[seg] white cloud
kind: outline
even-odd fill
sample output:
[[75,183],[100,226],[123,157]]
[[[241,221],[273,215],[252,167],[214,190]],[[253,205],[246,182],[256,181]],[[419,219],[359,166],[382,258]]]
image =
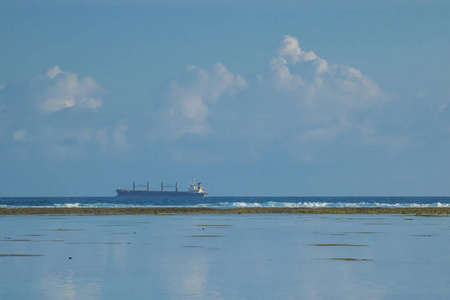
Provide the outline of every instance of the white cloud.
[[[23,94],[40,95],[36,100],[32,95],[26,103],[26,97],[16,97],[7,102],[2,117],[19,111],[33,100],[37,103],[39,110],[28,110],[18,121],[10,117],[1,130],[18,141],[27,141],[24,146],[39,145],[42,151],[53,152],[60,158],[80,157],[86,153],[96,151],[102,154],[114,154],[137,150],[141,146],[149,146],[166,153],[176,148],[179,153],[207,153],[213,149],[215,160],[220,161],[228,155],[239,155],[250,160],[265,159],[265,151],[273,153],[299,153],[313,162],[314,154],[307,151],[351,133],[360,135],[359,141],[364,141],[368,144],[396,144],[395,139],[381,138],[376,130],[370,130],[363,126],[369,111],[383,104],[386,100],[378,85],[360,71],[350,66],[329,63],[314,52],[301,50],[297,38],[285,35],[275,56],[268,61],[268,67],[264,73],[256,74],[254,78],[246,79],[230,71],[222,64],[218,63],[207,69],[189,65],[177,80],[171,80],[154,94],[140,117],[136,118],[109,120],[105,118],[94,119],[89,117],[90,110],[101,107],[103,102],[101,98],[102,89],[93,78],[62,70],[58,66],[54,66],[32,83],[36,93]],[[80,108],[66,113],[54,113],[68,108]],[[199,143],[203,143],[201,149],[195,148]]]
[[316,54],[312,51],[306,52],[301,50],[298,40],[294,37],[287,35],[285,35],[283,39],[280,43],[278,54],[279,57],[286,59],[289,64],[294,65],[299,61],[308,61],[313,60],[317,58]]
[[446,111],[447,107],[448,107],[448,103],[444,103],[440,105],[435,114],[436,115],[438,115],[445,111]]
[[[161,135],[172,140],[188,141],[192,139],[182,139],[186,134],[209,135],[211,144],[216,139],[229,147],[229,153],[241,152],[241,157],[264,157],[260,152],[285,150],[296,157],[303,156],[309,161],[314,161],[313,157],[316,153],[309,153],[307,149],[313,149],[347,135],[353,138],[358,136],[358,143],[375,144],[397,145],[394,139],[379,136],[375,130],[369,135],[363,124],[371,110],[382,107],[386,102],[386,98],[376,83],[358,69],[346,65],[330,63],[317,55],[315,51],[305,51],[300,48],[298,40],[291,36],[284,36],[274,57],[269,60],[268,68],[264,73],[256,74],[254,80],[246,79],[227,70],[225,66],[219,63],[207,70],[194,66],[187,67],[186,72],[177,80],[173,80],[163,87],[161,95],[157,95],[150,126]],[[220,156],[228,150],[220,148]],[[397,139],[402,145],[403,139]],[[187,154],[190,149],[183,149]]]
[[422,91],[421,91],[417,93],[417,98],[425,98],[427,95],[427,93]]
[[[316,55],[314,51],[303,51],[299,46],[298,40],[291,36],[284,36],[281,42],[277,57],[273,58],[270,63],[270,72],[259,76],[258,82],[265,83],[269,82],[279,94],[276,101],[282,101],[284,106],[289,106],[291,111],[296,111],[296,120],[287,118],[283,121],[297,127],[297,134],[302,142],[326,140],[332,139],[357,127],[357,116],[368,109],[382,105],[386,99],[377,84],[359,70],[346,65],[330,64],[324,59]],[[267,127],[271,127],[269,123]]]
[[283,39],[280,44],[280,47],[278,53],[279,56],[285,58],[289,59],[291,64],[295,65],[297,61],[299,61],[302,54],[302,52],[299,46],[298,40],[291,36],[285,35]]
[[[100,96],[104,91],[93,78],[88,76],[80,76],[75,73],[61,70],[58,66],[54,66],[44,73],[22,84],[12,84],[1,90],[0,109],[0,143],[9,143],[13,153],[18,146],[26,153],[32,153],[36,156],[52,160],[69,160],[78,159],[95,153],[111,157],[131,149],[128,140],[128,126],[124,125],[126,121],[118,119],[109,119],[100,113],[96,113],[94,119],[91,110],[102,106],[102,100]],[[69,108],[79,108],[71,111],[61,111]]]
[[240,91],[244,90],[247,86],[246,82],[241,76],[232,74],[221,64],[217,62],[211,70],[207,71],[195,66],[189,66],[182,78],[177,81],[172,81],[166,86],[164,96],[159,101],[161,105],[162,109],[155,112],[157,118],[162,125],[162,133],[172,138],[178,138],[187,133],[196,134],[205,134],[210,132],[210,125],[208,120],[210,109],[220,98],[226,94],[235,94]]
[[305,81],[301,77],[300,75],[295,75],[291,73],[287,65],[287,61],[283,58],[274,58],[270,63],[272,74],[272,81],[275,87],[281,90],[295,90],[304,85]]
[[404,136],[395,137],[393,136],[387,136],[379,135],[373,123],[369,122],[364,123],[366,124],[361,124],[360,130],[364,139],[367,144],[372,145],[387,145],[391,146],[391,151],[396,151],[408,145],[410,142],[408,138]]
[[20,141],[25,139],[27,132],[26,130],[18,130],[13,133],[13,139],[16,141]]
[[130,147],[127,136],[128,126],[124,124],[120,124],[117,128],[112,131],[112,135],[114,148],[121,151],[128,150]]
[[334,123],[329,125],[328,123],[326,127],[320,127],[305,131],[301,136],[301,142],[320,142],[332,139],[341,134],[353,128],[352,124],[345,120]]
[[[297,39],[291,36],[285,36],[280,43],[280,48],[279,55],[273,59],[270,64],[272,73],[273,82],[276,88],[292,90],[296,92],[301,92],[305,90],[313,90],[316,92],[321,89],[326,89],[333,92],[338,99],[344,92],[355,99],[361,97],[365,99],[372,98],[377,98],[377,102],[383,98],[379,88],[376,83],[356,69],[352,67],[344,65],[330,64],[324,59],[317,56],[313,51],[305,52],[300,49]],[[291,84],[294,80],[296,84]]]
[[74,107],[95,109],[102,106],[102,99],[95,96],[100,93],[101,89],[97,82],[92,78],[88,76],[79,79],[78,74],[62,71],[58,66],[54,66],[47,71],[44,76],[41,77],[39,82],[43,87],[44,90],[38,105],[41,111],[45,113],[52,113],[67,108]]
[[61,71],[61,69],[57,66],[56,65],[49,69],[48,69],[46,73],[45,74],[49,80],[54,78],[58,75],[66,72]]

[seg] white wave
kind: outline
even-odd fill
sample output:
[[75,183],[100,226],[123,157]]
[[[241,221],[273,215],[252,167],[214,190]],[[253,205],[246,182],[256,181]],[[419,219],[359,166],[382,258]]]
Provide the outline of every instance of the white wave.
[[66,203],[64,204],[55,204],[55,207],[70,208],[78,208],[80,207],[80,203]]
[[42,206],[24,205],[15,206],[17,205],[0,204],[0,208],[60,208],[131,208],[174,207],[203,207],[223,209],[226,208],[257,208],[270,207],[303,208],[323,208],[328,207],[332,208],[347,207],[351,208],[364,207],[395,208],[415,208],[438,207],[450,207],[450,203],[435,202],[431,203],[405,203],[399,202],[395,203],[377,202],[340,202],[318,201],[310,201],[292,202],[275,199],[264,202],[250,201],[223,202],[203,203],[191,203],[168,205],[154,204],[148,203],[144,205],[136,203],[130,203],[126,204],[122,203],[109,203],[105,202],[91,203],[56,203]]
[[237,207],[261,207],[263,206],[259,203],[251,203],[239,202],[235,202],[230,206]]
[[215,204],[199,204],[194,206],[197,207],[226,208],[240,208],[263,207],[276,207],[299,208],[323,208],[327,207],[336,208],[349,208],[368,207],[391,208],[412,208],[435,207],[450,207],[450,203],[433,203],[429,204],[409,203],[389,203],[367,202],[350,203],[336,202],[337,203],[329,202],[283,202],[269,201],[261,203],[251,202],[223,202]]

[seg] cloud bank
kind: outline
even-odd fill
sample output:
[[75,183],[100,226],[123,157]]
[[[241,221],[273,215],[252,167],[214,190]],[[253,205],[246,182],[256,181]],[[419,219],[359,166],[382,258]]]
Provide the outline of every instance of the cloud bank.
[[240,159],[250,161],[264,157],[265,153],[278,153],[307,161],[317,154],[317,145],[324,145],[349,136],[360,144],[384,144],[395,147],[402,147],[408,140],[379,136],[376,121],[370,119],[371,112],[383,106],[388,101],[376,83],[360,71],[350,66],[330,63],[312,51],[304,51],[295,37],[287,35],[282,38],[272,58],[268,59],[264,71],[246,78],[229,70],[221,62],[205,69],[198,66],[188,66],[183,74],[176,79],[170,80],[146,99],[135,100],[142,108],[131,115],[117,114],[115,118],[109,117],[102,112],[104,90],[94,78],[63,70],[55,65],[29,82],[27,94],[11,94],[3,99],[4,91],[13,91],[13,87],[2,85],[0,92],[0,136],[11,144],[41,150],[57,157],[74,157],[86,155],[129,151],[135,149],[145,149],[154,155],[172,156],[182,161],[201,152],[201,157],[212,157],[216,160],[225,161]]
[[[242,151],[252,148],[259,153],[264,149],[278,147],[281,151],[302,152],[308,145],[329,142],[349,134],[356,135],[364,142],[390,140],[383,138],[376,138],[377,134],[373,124],[367,129],[367,113],[381,107],[387,102],[387,97],[383,94],[378,85],[360,71],[350,66],[329,63],[314,52],[302,50],[296,37],[286,35],[280,42],[276,55],[268,62],[266,70],[250,78],[244,79],[241,75],[232,73],[219,63],[210,70],[204,70],[196,66],[189,66],[186,71],[179,79],[170,81],[154,99],[161,104],[154,108],[150,127],[160,129],[164,134],[159,138],[166,139],[181,139],[186,135],[194,135],[199,138],[206,137],[212,142],[228,143],[228,147]],[[261,154],[253,152],[253,157]]]

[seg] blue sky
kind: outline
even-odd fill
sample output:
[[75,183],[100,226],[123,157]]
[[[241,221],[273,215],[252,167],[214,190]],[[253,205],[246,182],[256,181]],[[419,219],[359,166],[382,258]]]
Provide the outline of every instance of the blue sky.
[[150,182],[156,188],[161,181],[186,185],[194,178],[203,182],[211,195],[287,196],[418,195],[449,195],[448,172],[450,168],[450,34],[450,3],[446,1],[174,1],[7,1],[0,2],[0,196],[110,196],[117,186],[131,187],[131,181]]

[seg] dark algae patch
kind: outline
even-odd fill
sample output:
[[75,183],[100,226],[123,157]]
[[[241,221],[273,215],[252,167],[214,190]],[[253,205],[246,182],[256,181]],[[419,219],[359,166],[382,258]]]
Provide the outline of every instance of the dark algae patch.
[[46,255],[34,254],[0,254],[0,257],[33,257],[40,256],[44,256]]
[[310,246],[330,247],[366,247],[370,245],[358,244],[335,244],[331,243],[329,244],[311,244]]
[[34,242],[64,242],[64,240],[34,240]]
[[66,244],[83,245],[118,245],[122,243],[118,242],[70,242]]
[[365,261],[373,261],[373,259],[366,259],[350,258],[326,258],[324,259],[320,259],[323,260],[342,261],[350,261],[354,262]]
[[210,225],[204,224],[198,224],[200,225],[195,225],[193,226],[208,227],[227,227],[232,225],[219,225],[221,224],[217,225],[213,225],[209,224]]
[[21,236],[32,237],[39,237],[44,235],[40,234],[31,234],[29,235],[23,235]]

